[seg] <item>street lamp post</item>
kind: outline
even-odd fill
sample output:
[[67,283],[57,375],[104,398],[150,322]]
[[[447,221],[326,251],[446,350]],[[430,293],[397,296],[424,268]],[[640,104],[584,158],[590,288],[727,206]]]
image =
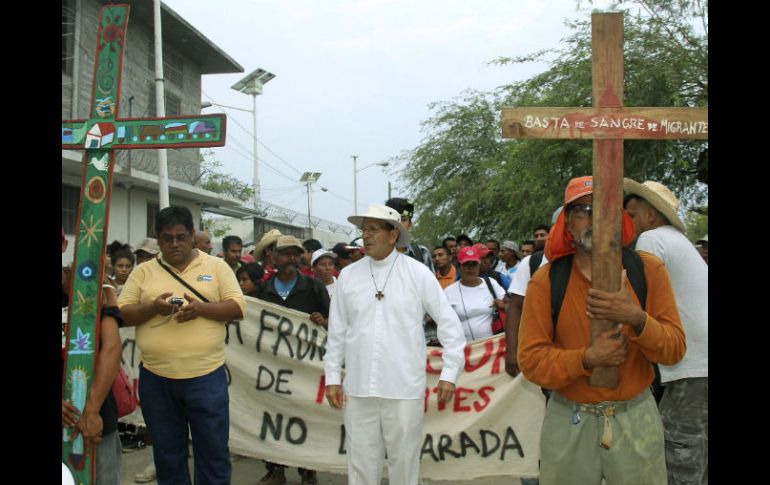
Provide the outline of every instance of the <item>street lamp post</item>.
[[357,169],[357,155],[350,156],[353,160],[354,187],[354,214],[358,214],[357,195],[357,173],[362,171],[373,166],[387,167],[390,163],[386,161],[376,162],[368,165],[360,169]]
[[[253,107],[251,111],[253,114],[253,145],[254,167],[253,179],[254,199],[253,201],[255,210],[260,208],[260,187],[258,175],[257,136],[257,123],[256,96],[262,94],[264,84],[275,78],[275,74],[269,72],[263,69],[258,68],[236,83],[231,88],[237,91],[252,95],[253,99]],[[249,110],[240,109],[244,111]]]
[[312,239],[313,237],[311,217],[311,184],[316,182],[320,177],[322,173],[314,172],[305,172],[300,179],[300,181],[305,183],[307,188],[308,202],[308,226],[309,238]]

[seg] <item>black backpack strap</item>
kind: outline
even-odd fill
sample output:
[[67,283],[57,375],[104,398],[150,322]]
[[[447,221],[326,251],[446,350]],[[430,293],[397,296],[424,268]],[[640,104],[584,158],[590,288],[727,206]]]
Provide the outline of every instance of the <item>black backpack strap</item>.
[[[645,311],[647,292],[647,288],[644,273],[644,266],[638,252],[628,247],[624,247],[622,253],[623,266],[626,270],[628,280],[639,301],[641,308]],[[663,388],[659,366],[657,363],[653,363],[655,378],[651,386],[653,394],[657,403],[659,403],[663,394]]]
[[[549,277],[551,286],[551,299],[552,317],[555,337],[557,324],[561,306],[564,298],[571,271],[572,262],[574,254],[570,254],[555,261],[551,262]],[[637,252],[629,248],[623,248],[622,253],[622,266],[626,269],[627,277],[631,285],[634,292],[639,300],[641,307],[644,311],[646,304],[647,289],[644,274],[644,267],[641,258]]]
[[544,252],[542,249],[533,253],[530,257],[529,263],[530,273],[531,277],[535,273],[540,266],[543,258]]
[[565,294],[571,271],[573,257],[573,253],[551,262],[549,274],[551,289],[551,304],[553,328],[553,333],[554,339],[556,334],[556,326],[558,321],[560,310]]
[[646,305],[647,289],[644,274],[644,267],[640,256],[636,251],[626,247],[622,249],[622,266],[626,269],[627,277],[638,299],[642,309],[645,310]]
[[496,293],[495,293],[488,276],[484,276],[482,277],[486,284],[489,290],[493,297],[493,300],[497,299]]

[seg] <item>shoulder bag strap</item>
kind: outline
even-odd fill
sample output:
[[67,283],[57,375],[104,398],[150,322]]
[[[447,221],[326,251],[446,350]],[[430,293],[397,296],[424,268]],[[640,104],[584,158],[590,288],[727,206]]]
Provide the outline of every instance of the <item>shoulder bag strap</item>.
[[173,277],[183,285],[194,293],[198,298],[204,302],[208,303],[210,301],[194,288],[181,278],[157,258],[155,259],[161,267],[165,270]]

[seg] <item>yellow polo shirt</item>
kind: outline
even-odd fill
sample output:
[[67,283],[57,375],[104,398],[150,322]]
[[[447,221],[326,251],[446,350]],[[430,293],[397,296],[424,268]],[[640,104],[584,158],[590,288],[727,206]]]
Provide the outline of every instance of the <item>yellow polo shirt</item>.
[[[141,360],[146,369],[164,378],[181,379],[199,377],[208,374],[224,364],[225,332],[224,322],[201,318],[181,323],[167,316],[158,315],[136,327],[136,342],[142,353]],[[169,268],[211,302],[236,301],[245,316],[247,308],[242,293],[233,271],[223,259],[197,251],[198,255],[182,273],[166,263]],[[186,293],[196,299],[195,295],[160,266],[157,261],[153,260],[139,265],[131,273],[118,299],[119,308],[125,305],[151,302],[163,293],[172,292],[174,297],[182,297]],[[159,253],[158,259],[163,259]]]

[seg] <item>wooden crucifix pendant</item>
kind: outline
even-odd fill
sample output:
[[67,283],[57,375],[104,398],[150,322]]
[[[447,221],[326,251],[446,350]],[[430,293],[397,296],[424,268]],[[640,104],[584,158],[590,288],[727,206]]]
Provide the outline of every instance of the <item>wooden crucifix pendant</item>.
[[378,290],[375,296],[378,300],[382,300],[384,297],[384,295],[382,291],[380,290]]

